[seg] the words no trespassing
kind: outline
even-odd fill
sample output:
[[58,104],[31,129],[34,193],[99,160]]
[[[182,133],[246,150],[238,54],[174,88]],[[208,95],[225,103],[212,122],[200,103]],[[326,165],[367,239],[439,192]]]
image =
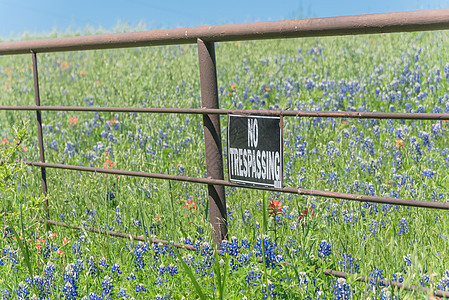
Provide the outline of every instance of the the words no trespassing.
[[236,176],[248,178],[277,181],[281,180],[281,155],[279,151],[273,151],[257,149],[259,142],[259,128],[257,119],[248,119],[248,131],[247,148],[229,148],[229,156],[230,164],[229,164],[231,176]]

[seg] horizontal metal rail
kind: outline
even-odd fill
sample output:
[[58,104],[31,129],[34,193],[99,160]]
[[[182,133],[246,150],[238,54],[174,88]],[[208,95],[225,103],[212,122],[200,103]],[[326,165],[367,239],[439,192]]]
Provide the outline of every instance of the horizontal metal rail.
[[288,38],[332,36],[383,33],[440,30],[449,29],[449,9],[435,9],[428,10],[360,15],[276,21],[206,26],[160,30],[87,36],[0,43],[0,55],[28,54],[32,49],[35,53],[85,50],[136,47],[162,45],[185,44],[196,44],[198,39],[208,42],[215,42]]
[[149,242],[157,244],[168,245],[173,245],[174,247],[187,249],[188,250],[197,250],[194,246],[190,245],[153,238],[147,238],[141,235],[134,235],[127,233],[95,228],[87,226],[83,226],[50,220],[39,219],[38,222],[42,223],[46,223],[50,225],[60,226],[72,229],[89,231],[90,232],[116,237],[124,238],[139,241]]
[[225,109],[191,108],[144,108],[122,107],[83,107],[61,106],[0,106],[0,110],[17,111],[68,111],[91,112],[119,112],[152,113],[183,114],[222,114],[257,115],[276,115],[296,117],[320,117],[343,118],[378,119],[407,119],[430,120],[449,120],[449,113],[395,113],[373,112],[357,112],[335,111],[310,111],[288,110],[247,110]]
[[[367,195],[363,195],[325,191],[291,187],[275,188],[252,186],[245,186],[242,188],[246,188],[279,192],[303,195],[343,199],[364,202],[379,203],[406,206],[438,209],[449,210],[449,203],[396,198],[371,196]],[[25,164],[33,166],[60,169],[97,173],[121,175],[178,181],[202,184],[208,184],[235,187],[243,187],[240,185],[223,180],[207,178],[201,178],[185,176],[164,174],[133,171],[90,167],[36,162],[24,161]]]
[[[84,230],[90,232],[116,237],[129,239],[138,241],[149,242],[156,244],[161,244],[166,246],[171,245],[175,247],[192,251],[197,251],[197,248],[191,245],[153,238],[147,238],[141,235],[135,235],[114,231],[95,228],[87,226],[83,226],[50,220],[39,219],[38,222],[56,226],[59,226],[77,230]],[[435,290],[428,288],[412,285],[408,285],[394,281],[378,280],[378,282],[385,286],[389,285],[401,289],[408,291],[412,291],[430,293],[436,296],[449,298],[449,291]],[[349,276],[347,273],[335,270],[315,268],[315,272],[323,272],[325,275],[342,278],[348,278]],[[356,280],[360,282],[370,283],[370,277],[358,275]],[[285,265],[291,266],[290,262]],[[264,263],[261,258],[259,262]],[[217,252],[221,255],[221,251]]]

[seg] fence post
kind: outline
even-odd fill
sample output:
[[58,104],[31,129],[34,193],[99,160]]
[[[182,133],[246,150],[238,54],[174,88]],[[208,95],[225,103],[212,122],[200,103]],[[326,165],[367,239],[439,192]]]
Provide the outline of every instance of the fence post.
[[[214,44],[213,42],[207,42],[197,39],[201,90],[202,106],[205,108],[219,108],[216,66]],[[219,115],[211,115],[203,114],[203,119],[206,159],[207,177],[214,179],[224,179],[220,121]],[[225,192],[223,186],[208,184],[210,221],[214,231],[214,241],[216,246],[219,247],[222,241],[227,239],[227,218]]]
[[[40,159],[40,162],[45,163],[45,158],[43,140],[42,128],[41,111],[36,109],[37,124],[38,134],[38,143]],[[36,106],[40,106],[40,98],[38,77],[37,60],[36,54],[32,49],[31,51],[32,55],[33,71],[34,84],[35,98],[35,102]],[[42,188],[45,199],[44,202],[46,216],[46,220],[50,220],[49,213],[47,194],[47,186],[46,171],[45,167],[41,167],[41,174]]]

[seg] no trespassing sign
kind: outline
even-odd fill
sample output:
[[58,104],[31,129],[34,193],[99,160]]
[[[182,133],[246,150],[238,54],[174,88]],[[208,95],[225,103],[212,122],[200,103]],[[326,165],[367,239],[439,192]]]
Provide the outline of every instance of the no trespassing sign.
[[258,116],[260,115],[246,116],[229,114],[228,117],[228,177],[230,182],[246,185],[281,188],[283,176],[282,119],[280,116]]

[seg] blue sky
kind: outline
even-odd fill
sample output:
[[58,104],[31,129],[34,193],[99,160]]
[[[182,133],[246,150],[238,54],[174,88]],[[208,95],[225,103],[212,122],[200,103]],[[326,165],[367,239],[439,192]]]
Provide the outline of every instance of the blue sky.
[[4,39],[19,38],[26,32],[32,35],[50,33],[53,29],[61,32],[72,31],[84,31],[88,27],[95,29],[101,28],[105,31],[112,31],[120,24],[128,24],[130,28],[136,28],[139,23],[144,25],[145,29],[173,28],[178,27],[275,20],[291,19],[298,17],[318,17],[400,11],[449,7],[449,0],[376,0],[372,1],[356,0],[279,0],[273,1],[263,0],[255,1],[233,0],[197,0],[154,1],[142,0],[111,0],[107,1],[97,0],[0,0],[0,37]]

